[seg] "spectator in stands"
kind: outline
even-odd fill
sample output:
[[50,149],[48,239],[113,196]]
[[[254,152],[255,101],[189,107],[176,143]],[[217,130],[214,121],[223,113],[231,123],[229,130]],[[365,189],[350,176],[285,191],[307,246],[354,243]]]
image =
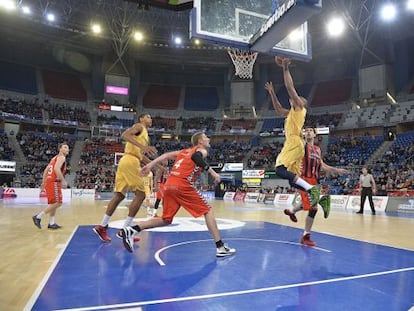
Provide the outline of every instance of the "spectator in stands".
[[377,196],[387,196],[388,194],[386,189],[386,185],[384,184],[382,184],[380,189],[377,192]]
[[283,72],[285,84],[287,90],[290,98],[290,110],[283,108],[276,95],[272,82],[266,82],[265,87],[271,97],[272,103],[274,108],[277,113],[286,117],[285,124],[285,135],[286,139],[283,147],[276,160],[276,174],[281,178],[289,180],[290,185],[308,192],[310,196],[311,206],[315,206],[318,202],[320,194],[320,188],[316,186],[311,185],[300,177],[300,164],[304,154],[304,145],[302,137],[302,129],[305,121],[307,100],[297,94],[289,68],[291,60],[287,58],[275,57],[276,64],[283,68]]
[[182,205],[193,217],[204,216],[207,227],[215,241],[217,257],[223,257],[233,255],[236,250],[225,245],[221,239],[215,217],[213,208],[207,204],[206,200],[198,193],[194,187],[195,182],[202,171],[208,172],[218,184],[221,180],[220,176],[204,161],[208,154],[207,150],[210,146],[210,139],[202,132],[197,132],[192,136],[191,140],[193,147],[176,151],[165,153],[148,164],[141,170],[141,176],[148,174],[154,166],[166,160],[175,160],[175,161],[165,185],[163,213],[161,217],[155,217],[143,222],[139,222],[137,225],[128,227],[122,229],[122,236],[124,245],[128,251],[133,252],[134,247],[133,242],[134,236],[142,230],[157,227],[169,225],[172,223],[174,217]]
[[[111,238],[107,234],[108,223],[120,202],[124,199],[127,191],[135,191],[135,196],[129,207],[128,216],[124,223],[124,227],[131,225],[133,220],[146,196],[145,191],[144,178],[139,176],[141,168],[141,161],[146,159],[144,154],[154,155],[158,149],[149,145],[149,138],[147,129],[152,126],[152,119],[149,114],[145,113],[139,116],[139,121],[122,133],[122,137],[126,142],[123,156],[119,162],[116,174],[114,194],[108,205],[104,216],[100,225],[95,226],[93,230],[103,242],[110,242]],[[118,231],[117,236],[121,238]]]
[[58,155],[54,156],[45,169],[43,173],[43,179],[41,187],[42,190],[46,191],[48,204],[46,208],[38,214],[32,217],[33,222],[35,226],[41,229],[41,218],[46,214],[50,215],[48,229],[56,230],[61,228],[61,226],[55,223],[55,216],[57,208],[62,205],[62,188],[65,189],[68,185],[64,178],[66,171],[66,157],[69,152],[69,147],[67,143],[61,143],[59,146],[59,151]]
[[[305,154],[302,161],[301,177],[313,186],[318,184],[320,170],[322,169],[328,172],[335,172],[341,174],[345,174],[350,173],[345,169],[337,168],[327,165],[323,161],[320,147],[314,144],[314,142],[316,135],[316,129],[308,126],[305,130]],[[300,243],[309,246],[316,246],[315,242],[311,240],[310,235],[311,229],[319,206],[311,206],[307,193],[303,191],[299,191],[300,198],[295,198],[293,202],[294,206],[293,210],[287,209],[284,210],[284,214],[289,216],[293,222],[298,222],[295,213],[301,210],[309,211],[306,220],[304,233],[300,240]],[[322,196],[318,203],[322,207],[325,219],[329,216],[330,208],[330,196]]]
[[367,196],[368,198],[372,213],[372,215],[375,215],[376,213],[374,204],[372,194],[377,192],[376,191],[376,184],[372,174],[369,174],[368,171],[367,167],[363,167],[362,169],[362,173],[360,176],[359,186],[359,190],[361,195],[360,210],[356,213],[359,214],[363,214],[364,210],[364,206]]

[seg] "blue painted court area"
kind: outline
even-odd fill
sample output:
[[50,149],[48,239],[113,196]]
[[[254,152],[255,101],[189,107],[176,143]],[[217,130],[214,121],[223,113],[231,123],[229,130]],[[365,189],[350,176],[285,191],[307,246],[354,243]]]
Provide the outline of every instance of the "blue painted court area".
[[217,259],[215,255],[215,246],[207,231],[184,231],[166,232],[148,231],[141,234],[134,253],[127,252],[119,239],[115,237],[116,229],[110,229],[111,243],[103,244],[92,231],[92,226],[82,226],[77,228],[67,246],[27,306],[29,310],[231,310],[391,310],[407,310],[414,305],[414,251],[382,246],[314,232],[312,237],[318,244],[318,249],[299,245],[298,240],[302,231],[295,228],[263,222],[246,222],[243,226],[221,231],[224,241],[237,249],[236,256]]

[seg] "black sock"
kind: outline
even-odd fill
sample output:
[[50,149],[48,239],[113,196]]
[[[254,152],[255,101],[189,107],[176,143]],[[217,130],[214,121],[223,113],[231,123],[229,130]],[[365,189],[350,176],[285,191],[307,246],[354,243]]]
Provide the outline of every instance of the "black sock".
[[219,241],[214,242],[216,243],[216,247],[219,248],[225,245],[224,244],[221,239],[220,241],[219,239]]
[[142,231],[141,230],[141,227],[140,229],[139,225],[136,225],[131,227],[138,232]]

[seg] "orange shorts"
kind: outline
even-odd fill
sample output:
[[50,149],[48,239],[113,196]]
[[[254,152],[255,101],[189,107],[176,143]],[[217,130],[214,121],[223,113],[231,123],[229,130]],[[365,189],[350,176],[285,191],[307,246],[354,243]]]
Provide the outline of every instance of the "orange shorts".
[[[303,210],[305,210],[307,211],[311,209],[311,207],[308,194],[306,191],[299,190],[299,192],[301,196]],[[316,178],[302,177],[301,178],[303,179],[311,185],[317,185],[318,182]]]
[[58,181],[53,182],[46,182],[45,185],[45,192],[46,190],[48,204],[62,203],[62,192],[61,183],[60,181]]
[[163,200],[163,211],[162,218],[167,222],[171,223],[174,217],[178,211],[181,206],[189,212],[192,216],[196,218],[201,216],[209,212],[211,208],[207,203],[203,196],[196,191],[193,187],[189,186],[182,186],[166,185],[165,188]]

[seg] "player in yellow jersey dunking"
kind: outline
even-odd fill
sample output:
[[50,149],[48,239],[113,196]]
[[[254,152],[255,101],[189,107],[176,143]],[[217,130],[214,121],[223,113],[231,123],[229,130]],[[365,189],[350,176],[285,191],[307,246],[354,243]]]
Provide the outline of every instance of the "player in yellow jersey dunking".
[[141,161],[149,162],[149,159],[145,157],[145,153],[151,155],[157,152],[156,148],[149,146],[149,137],[147,129],[152,125],[152,117],[148,114],[141,114],[139,117],[139,122],[134,125],[123,132],[121,136],[126,142],[124,154],[119,162],[115,178],[115,185],[114,194],[108,205],[104,216],[100,225],[95,226],[93,230],[103,242],[108,242],[112,240],[107,234],[108,223],[120,202],[125,198],[127,191],[135,191],[135,196],[129,207],[128,217],[125,221],[124,226],[129,226],[132,222],[146,196],[145,191],[145,178],[139,175],[141,168]]
[[304,155],[304,142],[302,136],[302,130],[306,116],[306,112],[307,100],[297,94],[289,68],[291,60],[287,58],[275,57],[276,64],[283,68],[284,82],[290,98],[290,110],[283,108],[276,95],[272,82],[266,82],[265,87],[271,97],[272,103],[274,108],[277,113],[286,117],[284,126],[286,139],[283,147],[276,160],[276,174],[281,178],[289,180],[290,185],[296,188],[307,191],[310,197],[311,206],[315,206],[319,202],[320,190],[319,186],[312,186],[300,177],[300,169],[301,161]]

